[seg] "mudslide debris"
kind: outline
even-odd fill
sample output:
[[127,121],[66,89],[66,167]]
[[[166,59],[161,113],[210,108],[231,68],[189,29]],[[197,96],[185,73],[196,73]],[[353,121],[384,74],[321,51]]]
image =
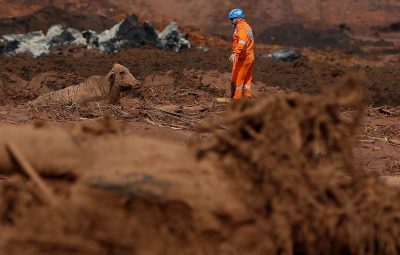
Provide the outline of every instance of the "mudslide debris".
[[[347,78],[345,85],[317,97],[292,94],[270,97],[255,101],[244,101],[237,104],[228,116],[212,125],[205,126],[202,131],[213,131],[216,135],[215,143],[200,149],[199,156],[216,155],[222,163],[227,174],[237,182],[238,192],[250,208],[261,214],[264,221],[258,226],[265,231],[253,244],[257,246],[255,254],[397,254],[400,250],[400,228],[398,224],[400,207],[393,199],[398,200],[399,190],[389,188],[376,177],[368,175],[355,164],[352,154],[354,136],[362,118],[362,79],[356,76]],[[351,122],[342,120],[339,113],[341,107],[352,107],[355,111]],[[222,124],[227,130],[222,133],[217,130]]]
[[[359,78],[348,78],[345,85],[319,96],[307,96],[295,94],[281,94],[239,103],[220,121],[203,126],[202,130],[215,132],[215,143],[199,144],[199,148],[194,151],[181,144],[153,139],[122,135],[109,118],[93,123],[97,127],[88,127],[84,123],[71,130],[49,127],[0,125],[0,174],[8,176],[16,168],[5,148],[8,142],[16,144],[39,174],[49,183],[54,180],[65,184],[58,187],[58,206],[63,207],[64,217],[54,212],[56,208],[45,207],[32,195],[25,180],[19,177],[0,185],[0,226],[2,230],[0,250],[10,254],[42,255],[47,254],[69,254],[72,249],[75,253],[96,254],[135,253],[147,254],[293,254],[397,254],[400,250],[399,203],[395,203],[400,195],[400,190],[388,186],[377,177],[367,175],[355,165],[352,155],[353,138],[362,117],[362,97]],[[352,121],[343,121],[339,114],[342,106],[351,107],[355,110]],[[221,133],[219,125],[225,125],[225,130]]]
[[121,49],[128,48],[137,48],[148,45],[177,52],[181,50],[190,48],[191,46],[189,42],[179,30],[177,25],[174,21],[169,25],[159,34],[149,22],[139,23],[137,16],[131,15],[111,28],[98,34],[94,31],[90,30],[78,31],[80,30],[61,25],[55,25],[49,28],[46,34],[42,31],[37,31],[25,34],[15,34],[5,35],[0,38],[0,55],[9,56],[13,56],[24,53],[29,53],[36,57],[49,54],[52,50],[72,45],[89,49],[96,48],[105,53],[114,53]]

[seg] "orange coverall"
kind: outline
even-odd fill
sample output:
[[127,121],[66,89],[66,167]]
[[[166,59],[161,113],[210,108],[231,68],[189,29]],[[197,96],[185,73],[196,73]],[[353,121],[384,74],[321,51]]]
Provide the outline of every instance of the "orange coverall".
[[251,92],[252,80],[253,76],[252,72],[253,66],[255,60],[254,53],[254,40],[252,28],[249,25],[245,20],[240,20],[237,25],[234,34],[233,33],[232,48],[233,52],[236,56],[235,60],[233,64],[232,73],[232,97],[235,99],[241,99],[242,95],[249,98],[252,96]]

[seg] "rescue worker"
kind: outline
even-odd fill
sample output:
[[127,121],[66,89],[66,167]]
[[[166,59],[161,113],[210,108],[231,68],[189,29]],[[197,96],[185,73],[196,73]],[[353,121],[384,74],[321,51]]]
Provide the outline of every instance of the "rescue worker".
[[229,13],[228,17],[231,23],[235,28],[232,41],[232,54],[229,60],[233,63],[232,72],[232,85],[231,83],[232,98],[239,100],[243,97],[252,98],[251,89],[253,76],[252,72],[255,59],[254,54],[254,38],[252,29],[248,23],[244,19],[245,15],[243,9],[234,9]]

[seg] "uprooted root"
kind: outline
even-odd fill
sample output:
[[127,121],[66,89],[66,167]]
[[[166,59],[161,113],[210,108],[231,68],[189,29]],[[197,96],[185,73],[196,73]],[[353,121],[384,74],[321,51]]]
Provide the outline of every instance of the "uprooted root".
[[[264,244],[257,248],[263,250],[263,254],[400,254],[400,207],[398,201],[400,191],[390,189],[373,177],[366,176],[361,169],[355,167],[352,155],[352,142],[362,117],[362,93],[359,79],[355,76],[348,78],[343,86],[317,97],[295,95],[291,94],[265,98],[254,101],[244,101],[235,105],[233,111],[223,120],[204,127],[200,131],[213,131],[217,137],[215,143],[199,149],[199,157],[212,153],[217,154],[229,175],[238,182],[239,193],[252,209],[259,212],[265,220]],[[347,123],[339,117],[341,107],[352,107],[356,109],[352,123]],[[227,127],[226,133],[216,132],[219,126]]]

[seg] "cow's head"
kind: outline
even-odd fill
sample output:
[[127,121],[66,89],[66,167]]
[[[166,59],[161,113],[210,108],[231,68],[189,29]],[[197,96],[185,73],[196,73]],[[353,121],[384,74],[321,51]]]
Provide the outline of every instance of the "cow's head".
[[119,64],[115,64],[109,73],[107,74],[106,79],[109,84],[109,92],[108,90],[109,96],[109,102],[112,104],[117,104],[124,93],[126,93],[131,90],[135,90],[139,89],[141,84],[130,72],[127,68]]

